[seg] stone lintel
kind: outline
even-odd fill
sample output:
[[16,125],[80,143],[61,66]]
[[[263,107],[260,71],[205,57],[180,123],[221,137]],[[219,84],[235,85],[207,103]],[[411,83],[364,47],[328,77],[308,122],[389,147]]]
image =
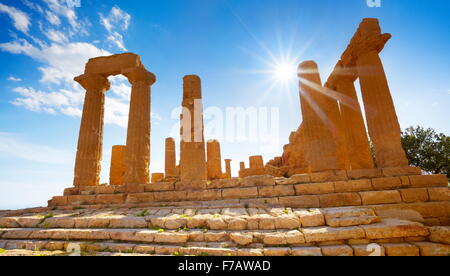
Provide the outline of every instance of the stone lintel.
[[106,77],[121,74],[124,69],[144,68],[139,55],[131,53],[124,53],[115,55],[99,57],[90,59],[86,65],[85,70],[85,74],[97,74],[102,75]]

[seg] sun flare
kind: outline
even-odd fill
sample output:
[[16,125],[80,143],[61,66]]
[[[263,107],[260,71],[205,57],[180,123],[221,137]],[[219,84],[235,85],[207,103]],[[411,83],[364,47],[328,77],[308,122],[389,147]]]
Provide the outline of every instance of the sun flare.
[[296,75],[296,69],[295,65],[287,62],[282,62],[284,63],[279,63],[275,65],[274,70],[274,77],[279,81],[284,82],[289,81],[295,79]]

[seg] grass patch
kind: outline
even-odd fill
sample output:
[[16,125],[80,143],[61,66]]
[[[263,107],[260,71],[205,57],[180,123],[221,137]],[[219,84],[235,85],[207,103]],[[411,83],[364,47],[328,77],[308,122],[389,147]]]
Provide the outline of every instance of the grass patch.
[[0,249],[0,254],[2,254],[6,252],[6,250],[1,248]]
[[144,210],[136,215],[136,217],[144,217],[149,215],[149,211],[147,209],[145,210]]

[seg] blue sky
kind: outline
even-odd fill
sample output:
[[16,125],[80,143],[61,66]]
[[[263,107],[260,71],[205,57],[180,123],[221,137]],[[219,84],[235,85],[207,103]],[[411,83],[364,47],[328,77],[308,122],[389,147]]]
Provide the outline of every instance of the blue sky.
[[[235,175],[240,161],[247,161],[248,156],[262,153],[266,160],[280,154],[290,132],[296,129],[301,121],[299,102],[295,77],[281,83],[274,77],[275,63],[286,63],[293,67],[302,61],[312,59],[318,62],[323,81],[327,78],[363,17],[379,17],[383,31],[393,34],[382,55],[402,129],[415,124],[430,127],[449,135],[450,65],[449,47],[450,43],[450,2],[446,0],[381,0],[381,8],[371,8],[362,0],[178,0],[118,1],[81,0],[79,8],[76,0],[0,0],[0,209],[45,205],[47,200],[72,184],[74,158],[78,135],[83,96],[83,90],[70,79],[82,73],[84,64],[89,57],[130,51],[140,55],[147,69],[155,74],[159,80],[152,86],[152,159],[151,172],[163,171],[164,139],[172,134],[178,115],[173,110],[180,105],[182,93],[182,76],[195,73],[203,79],[203,106],[224,110],[230,106],[279,108],[280,125],[276,134],[281,139],[275,143],[258,142],[222,142],[222,158],[233,158],[233,170]],[[112,88],[107,95],[102,182],[108,182],[109,161],[112,144],[125,144],[129,89],[128,82],[121,77],[111,79]]]

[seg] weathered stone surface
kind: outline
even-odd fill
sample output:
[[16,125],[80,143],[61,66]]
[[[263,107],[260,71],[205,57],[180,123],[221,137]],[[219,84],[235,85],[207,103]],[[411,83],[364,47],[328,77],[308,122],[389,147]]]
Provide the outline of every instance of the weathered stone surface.
[[223,199],[233,199],[250,198],[254,198],[258,197],[258,191],[257,187],[252,187],[254,188],[237,188],[225,189],[222,191],[222,195]]
[[293,186],[291,185],[277,185],[275,186],[262,186],[258,188],[258,193],[259,197],[268,197],[287,196],[293,196],[296,194]]
[[241,182],[241,186],[244,187],[264,186],[271,186],[275,185],[275,181],[273,177],[268,175],[259,175],[255,176],[250,176],[242,179]]
[[377,215],[382,218],[386,218],[404,220],[418,222],[423,223],[424,219],[422,215],[418,212],[414,210],[391,209],[387,209],[385,210],[377,210]]
[[222,198],[222,191],[220,190],[205,190],[203,191],[188,191],[187,194],[187,200],[190,201],[202,201],[217,200],[221,200]]
[[450,245],[445,244],[441,244],[425,242],[417,242],[413,244],[419,247],[421,256],[449,256],[450,254]]
[[430,232],[430,235],[429,240],[436,243],[442,243],[449,244],[450,246],[450,227],[446,226],[442,226],[438,227],[431,227],[429,228]]
[[286,237],[284,233],[280,233],[276,232],[274,233],[268,233],[264,235],[264,237],[263,241],[265,245],[285,245],[287,244]]
[[240,179],[238,178],[231,178],[229,179],[223,179],[213,180],[208,186],[208,188],[215,189],[232,188],[239,187],[240,185]]
[[275,225],[276,229],[295,229],[299,228],[301,224],[299,219],[296,215],[292,214],[288,214],[290,215],[282,215],[275,218]]
[[[424,188],[414,188],[412,189],[406,189],[400,190],[401,195],[403,202],[409,203],[416,202],[424,202],[429,200],[428,190]],[[450,189],[449,192],[450,194]]]
[[432,201],[450,201],[450,188],[430,188],[428,189],[429,199]]
[[393,191],[381,191],[361,192],[359,193],[361,197],[363,206],[364,205],[386,204],[394,203],[398,203],[402,202],[402,200],[399,191],[395,190]]
[[348,179],[352,180],[367,179],[375,178],[383,176],[382,175],[382,170],[380,169],[376,169],[372,168],[370,169],[362,169],[348,170],[347,173]]
[[291,249],[289,248],[284,248],[270,247],[266,247],[268,248],[264,248],[263,251],[264,256],[287,256],[291,254]]
[[118,194],[108,195],[104,194],[106,195],[97,195],[95,198],[95,203],[98,204],[121,204],[125,203],[126,195],[122,194]]
[[154,242],[159,243],[173,243],[182,244],[187,242],[189,237],[189,234],[180,232],[176,233],[172,232],[171,233],[167,232],[161,232],[163,233],[158,233],[154,238]]
[[322,246],[321,249],[324,257],[325,256],[353,256],[353,250],[350,246],[346,245],[337,245],[335,246]]
[[291,249],[291,254],[294,256],[322,256],[322,252],[320,248],[318,247],[295,247]]
[[363,180],[359,180],[339,181],[334,183],[335,191],[336,193],[355,192],[364,191],[368,191],[372,190],[372,184],[370,179],[361,179]]
[[298,210],[294,211],[294,214],[299,218],[302,227],[314,227],[321,226],[325,225],[325,221],[324,216],[321,211],[322,210],[316,209],[312,209],[308,210]]
[[400,243],[386,243],[382,245],[385,249],[387,257],[388,256],[420,256],[420,251],[418,247],[414,245],[410,244]]
[[410,182],[412,187],[420,188],[429,187],[448,187],[448,180],[446,175],[415,175],[413,176],[409,176]]
[[347,173],[346,171],[342,170],[335,170],[333,171],[329,171],[314,173],[310,174],[310,178],[311,182],[315,183],[316,182],[321,182],[340,181],[344,181],[348,180]]
[[287,207],[298,208],[316,208],[320,206],[319,201],[319,197],[315,195],[306,195],[302,196],[282,197],[279,198],[279,201],[280,205]]
[[383,191],[383,190],[387,190],[398,189],[402,187],[402,183],[400,178],[398,177],[390,177],[388,178],[378,178],[372,179],[372,183],[374,190]]
[[231,233],[230,235],[230,239],[235,243],[239,245],[245,246],[250,244],[253,243],[253,235],[250,233],[241,233],[237,232],[239,233]]
[[155,197],[153,193],[140,193],[138,194],[128,194],[126,201],[126,203],[144,203],[153,202],[155,201]]
[[297,184],[310,183],[311,181],[309,174],[295,174],[297,175],[293,175],[289,178],[288,178],[277,184],[284,184],[288,185]]
[[158,183],[163,181],[165,177],[164,173],[152,173],[151,178],[151,183]]
[[307,195],[328,194],[333,193],[335,192],[334,183],[332,182],[328,182],[324,183],[306,184],[303,184],[295,185],[295,190],[297,195]]
[[329,207],[351,206],[357,206],[361,205],[361,198],[358,193],[337,193],[335,194],[329,194],[321,195],[319,196],[320,202],[320,207],[324,208]]
[[162,191],[171,191],[175,189],[174,183],[172,182],[161,182],[159,183],[154,183],[147,185],[143,186],[145,187],[145,192]]
[[309,228],[301,229],[304,235],[307,242],[318,242],[335,241],[351,239],[361,239],[366,237],[365,233],[363,229],[359,227],[343,227],[339,228],[323,227],[318,227],[314,228]]
[[383,176],[401,176],[416,175],[420,175],[422,174],[422,170],[420,168],[416,167],[391,167],[389,168],[383,168],[382,170]]
[[368,239],[387,239],[391,238],[412,237],[428,236],[429,232],[427,228],[421,224],[416,222],[405,221],[393,219],[384,219],[379,223],[368,225],[363,225],[361,226],[364,230]]
[[328,219],[327,221],[327,225],[333,227],[344,227],[351,226],[366,225],[375,223],[380,221],[380,218],[375,216],[360,216],[356,217],[352,217],[336,218]]

